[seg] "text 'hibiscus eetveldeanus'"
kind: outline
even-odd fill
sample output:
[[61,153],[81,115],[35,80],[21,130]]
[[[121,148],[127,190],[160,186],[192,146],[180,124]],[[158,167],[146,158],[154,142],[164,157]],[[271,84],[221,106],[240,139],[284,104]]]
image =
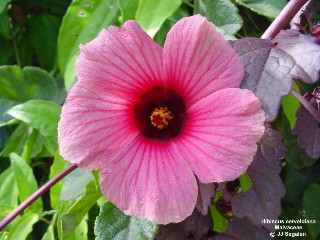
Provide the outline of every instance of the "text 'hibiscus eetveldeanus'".
[[233,180],[245,172],[252,161],[256,151],[256,143],[264,132],[264,115],[257,97],[250,91],[239,88],[244,72],[243,65],[235,52],[206,18],[198,15],[181,19],[174,25],[168,34],[163,48],[156,44],[141,28],[135,21],[127,21],[122,28],[112,26],[101,31],[97,38],[81,47],[81,51],[76,63],[77,81],[71,90],[63,107],[58,129],[60,150],[62,157],[86,170],[100,170],[100,186],[107,199],[115,204],[126,214],[143,217],[160,224],[182,221],[193,212],[196,204],[198,189],[196,176],[201,183],[221,182]]

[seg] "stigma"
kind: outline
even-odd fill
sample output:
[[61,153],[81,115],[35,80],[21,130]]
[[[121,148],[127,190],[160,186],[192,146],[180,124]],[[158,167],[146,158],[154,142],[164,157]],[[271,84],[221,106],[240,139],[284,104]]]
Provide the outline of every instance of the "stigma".
[[169,125],[169,121],[173,119],[173,114],[172,116],[171,110],[170,112],[166,106],[165,107],[155,108],[152,113],[150,117],[151,123],[153,126],[158,128],[159,129],[163,129]]

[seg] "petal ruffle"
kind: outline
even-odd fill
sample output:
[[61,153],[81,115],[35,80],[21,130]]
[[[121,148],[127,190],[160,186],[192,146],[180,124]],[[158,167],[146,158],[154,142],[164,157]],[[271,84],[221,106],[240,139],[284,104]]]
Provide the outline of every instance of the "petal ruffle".
[[159,85],[162,78],[162,48],[153,41],[141,28],[135,21],[127,21],[122,28],[111,26],[101,31],[97,38],[85,45],[81,47],[81,52],[76,63],[76,72],[79,81],[92,91],[102,91],[105,93],[115,95],[128,100],[132,99],[136,92],[142,92],[151,88],[155,85]]
[[139,135],[132,143],[110,166],[101,173],[100,185],[104,194],[126,214],[143,217],[160,224],[164,224],[181,221],[191,214],[195,206],[197,198],[197,185],[196,180],[190,168],[187,164],[183,165],[183,161],[179,152],[171,142],[158,142],[149,140]]
[[78,164],[82,168],[89,170],[98,169],[103,167],[109,163],[113,158],[119,152],[124,148],[137,136],[138,132],[132,120],[132,115],[131,104],[123,100],[116,97],[97,95],[84,87],[79,81],[71,89],[65,104],[62,109],[61,118],[58,127],[58,139],[60,147],[60,152],[63,157],[70,162]]
[[264,114],[261,109],[259,99],[251,92],[244,89],[239,89],[232,88],[220,90],[214,93],[196,103],[192,108],[188,110],[188,119],[182,136],[174,141],[181,153],[190,164],[193,171],[202,183],[216,182],[220,182],[233,180],[245,172],[252,161],[257,149],[256,144],[263,134],[264,130]]
[[173,86],[186,100],[188,105],[192,105],[201,99],[220,89],[226,88],[239,87],[244,74],[243,65],[236,53],[222,36],[216,30],[213,24],[200,15],[184,18],[179,21],[172,27],[167,36],[164,48],[164,75],[167,79],[169,85]]

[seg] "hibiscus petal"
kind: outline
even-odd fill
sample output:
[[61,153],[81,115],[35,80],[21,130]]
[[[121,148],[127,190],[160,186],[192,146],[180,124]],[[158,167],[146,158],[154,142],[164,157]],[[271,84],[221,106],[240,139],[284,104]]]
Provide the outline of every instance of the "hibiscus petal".
[[164,224],[181,221],[191,214],[195,206],[197,198],[197,182],[189,166],[183,165],[183,161],[179,152],[171,142],[158,142],[147,139],[139,135],[129,147],[106,169],[101,174],[101,180],[100,185],[104,194],[126,214],[143,217],[160,224]]
[[193,105],[188,111],[188,118],[182,136],[174,141],[180,151],[191,165],[193,171],[202,183],[229,181],[233,180],[245,172],[252,161],[257,149],[256,144],[263,134],[264,130],[264,114],[261,109],[259,100],[253,93],[247,90],[230,88],[217,91]]
[[229,87],[239,87],[244,74],[243,65],[236,53],[227,42],[209,21],[200,15],[184,18],[179,21],[172,27],[167,36],[164,48],[164,71],[169,84],[178,89],[175,89],[186,99],[188,106],[218,90]]
[[132,120],[133,114],[129,103],[124,100],[114,97],[97,95],[84,87],[81,83],[77,82],[73,87],[70,92],[62,110],[61,117],[58,127],[58,139],[60,147],[60,153],[65,159],[73,163],[77,163],[81,167],[88,170],[98,169],[107,164],[112,160],[115,154],[125,147],[137,136],[138,132]]
[[78,80],[87,86],[91,91],[104,91],[104,93],[108,93],[128,99],[132,99],[132,95],[143,90],[159,84],[160,79],[162,79],[162,48],[153,41],[141,28],[135,21],[127,21],[122,28],[111,26],[101,31],[97,38],[85,45],[81,46],[81,52],[76,63],[76,71]]

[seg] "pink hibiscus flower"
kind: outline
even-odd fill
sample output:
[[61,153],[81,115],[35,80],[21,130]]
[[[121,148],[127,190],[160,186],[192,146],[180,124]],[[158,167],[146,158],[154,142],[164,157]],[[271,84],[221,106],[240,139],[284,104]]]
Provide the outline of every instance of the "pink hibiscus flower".
[[66,159],[84,169],[89,170],[99,169],[101,173],[100,186],[107,198],[127,214],[146,218],[152,221],[163,224],[181,221],[191,214],[196,204],[198,189],[196,176],[201,183],[221,182],[233,180],[245,172],[252,161],[256,150],[256,143],[263,134],[264,115],[260,107],[260,102],[252,92],[239,88],[244,72],[242,63],[236,53],[216,30],[214,26],[201,15],[180,19],[169,32],[163,49],[152,40],[135,21],[128,21],[120,28],[112,26],[102,30],[98,37],[89,43],[81,47],[81,53],[77,59],[76,68],[78,80],[71,90],[62,111],[59,126],[59,142],[61,155]]

